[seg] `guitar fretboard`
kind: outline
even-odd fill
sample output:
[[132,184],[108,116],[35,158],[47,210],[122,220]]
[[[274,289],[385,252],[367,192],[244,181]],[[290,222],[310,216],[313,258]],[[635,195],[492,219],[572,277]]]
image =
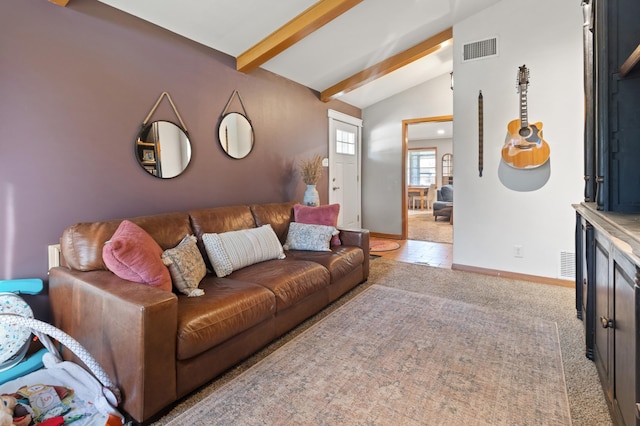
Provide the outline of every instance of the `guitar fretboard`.
[[527,101],[526,90],[521,90],[520,95],[520,114],[521,126],[524,128],[528,127]]

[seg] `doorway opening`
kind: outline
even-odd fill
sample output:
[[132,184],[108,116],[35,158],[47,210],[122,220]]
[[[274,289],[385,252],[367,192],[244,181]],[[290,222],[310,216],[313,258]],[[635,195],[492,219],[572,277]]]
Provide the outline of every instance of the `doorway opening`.
[[[436,193],[444,184],[448,184],[453,181],[452,144],[453,140],[452,131],[453,116],[449,115],[402,120],[402,138],[403,142],[402,151],[402,188],[404,196],[402,198],[402,240],[410,239],[452,244],[453,221],[446,220],[448,217],[434,216],[432,202],[436,200]],[[410,229],[410,223],[414,226]]]

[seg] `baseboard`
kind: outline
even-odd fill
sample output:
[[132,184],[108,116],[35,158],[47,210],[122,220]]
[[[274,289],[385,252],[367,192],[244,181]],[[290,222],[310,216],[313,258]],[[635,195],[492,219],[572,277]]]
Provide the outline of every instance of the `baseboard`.
[[566,280],[518,273],[471,266],[457,264],[453,263],[451,269],[456,270],[476,273],[491,276],[525,281],[551,285],[564,287],[575,288],[575,282],[570,280]]
[[398,234],[387,234],[374,232],[370,232],[370,237],[379,238],[393,239],[400,240],[402,239],[402,235]]

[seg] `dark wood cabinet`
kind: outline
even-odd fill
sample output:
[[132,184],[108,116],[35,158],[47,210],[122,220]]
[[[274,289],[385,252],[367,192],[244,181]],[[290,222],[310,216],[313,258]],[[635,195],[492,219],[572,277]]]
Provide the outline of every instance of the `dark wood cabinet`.
[[585,340],[585,355],[595,362],[602,385],[616,423],[622,425],[640,425],[638,406],[640,399],[640,381],[637,376],[640,371],[640,348],[637,336],[640,331],[640,234],[640,215],[636,215],[597,211],[596,203],[583,203],[575,206],[577,212],[576,227],[576,251],[577,255],[576,286],[576,305],[578,316],[584,322]]
[[638,399],[638,366],[637,325],[638,313],[636,300],[638,291],[635,282],[636,272],[639,267],[625,256],[615,252],[613,262],[613,279],[612,286],[614,317],[602,319],[601,324],[605,328],[605,320],[610,337],[609,344],[611,348],[609,352],[610,375],[612,379],[610,389],[612,393],[609,397],[613,403],[615,412],[625,425],[639,424],[637,403]]
[[591,0],[582,2],[585,12],[585,62],[585,96],[586,100],[585,133],[585,202],[596,201],[599,210],[635,213],[640,213],[640,128],[640,66],[636,66],[640,53],[640,0]]
[[594,357],[595,319],[595,310],[593,304],[595,299],[593,296],[594,291],[595,279],[593,275],[596,270],[592,267],[588,267],[588,265],[594,265],[594,253],[595,243],[593,226],[588,222],[578,213],[576,213],[576,303],[577,317],[583,321],[585,340],[585,356],[593,361]]
[[585,98],[584,155],[585,181],[584,202],[576,207],[576,303],[577,315],[584,323],[585,355],[594,361],[615,421],[622,425],[639,425],[640,379],[640,350],[637,337],[640,327],[640,203],[640,65],[640,0],[583,0],[582,5],[584,12],[584,68]]
[[[593,266],[595,282],[594,285],[594,316],[595,320],[594,325],[594,359],[599,370],[601,380],[605,390],[610,400],[612,400],[613,394],[613,384],[611,372],[613,369],[611,353],[611,343],[613,339],[612,326],[608,322],[606,326],[601,324],[604,320],[613,322],[614,318],[613,311],[613,287],[613,283],[609,284],[609,263],[611,259],[610,254],[610,240],[600,232],[594,232],[594,262]],[[624,368],[629,366],[620,366],[620,368]]]

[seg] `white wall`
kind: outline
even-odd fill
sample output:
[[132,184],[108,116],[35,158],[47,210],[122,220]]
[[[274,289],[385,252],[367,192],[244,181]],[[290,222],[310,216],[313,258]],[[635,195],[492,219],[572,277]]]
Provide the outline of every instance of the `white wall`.
[[[454,27],[454,52],[461,52],[463,43],[499,36],[499,57],[462,63],[460,55],[454,55],[454,72],[456,84],[454,92],[454,165],[455,169],[454,214],[454,263],[560,279],[560,251],[574,252],[574,236],[575,214],[570,205],[583,199],[583,123],[582,14],[579,2],[564,0],[541,0],[534,2],[522,0],[505,0]],[[519,97],[515,87],[518,67],[524,64],[529,68],[528,113],[530,122],[542,121],[544,139],[549,143],[551,151],[549,180],[542,187],[530,191],[517,191],[509,188],[498,176],[507,123],[519,116]],[[482,179],[478,175],[477,99],[479,90],[484,94],[484,170]],[[524,258],[514,258],[514,245],[522,245]],[[523,171],[517,178],[526,179],[528,171]]]
[[[449,114],[453,108],[454,122],[454,264],[554,278],[560,278],[560,252],[574,252],[573,233],[576,215],[570,205],[583,199],[583,151],[582,14],[579,2],[564,0],[505,0],[454,26],[454,63],[455,89],[451,106],[448,74],[364,110],[363,195],[363,226],[374,232],[399,234],[401,230],[401,119]],[[530,122],[543,122],[544,139],[551,145],[550,177],[543,186],[527,192],[510,189],[498,176],[507,123],[519,116],[516,72],[523,63],[532,71],[528,96]],[[499,57],[461,63],[462,44],[494,36],[499,37]],[[484,177],[478,177],[478,90],[484,95]],[[514,245],[523,246],[523,258],[514,257]]]
[[453,111],[453,96],[450,87],[450,77],[448,73],[375,104],[363,110],[362,199],[363,227],[377,233],[401,235],[402,226],[402,199],[403,195],[402,180],[402,120],[416,118],[451,115]]

